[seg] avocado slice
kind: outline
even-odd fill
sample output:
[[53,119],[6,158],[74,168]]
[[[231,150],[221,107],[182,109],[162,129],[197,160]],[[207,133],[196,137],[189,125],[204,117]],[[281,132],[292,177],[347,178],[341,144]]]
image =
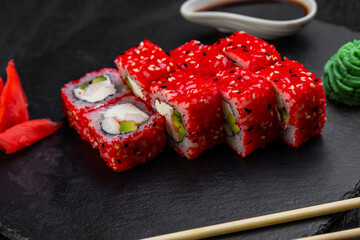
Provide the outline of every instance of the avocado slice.
[[129,88],[132,89],[132,87],[129,81],[128,75],[127,77],[126,75],[125,80]]
[[95,78],[92,80],[92,83],[96,83],[104,81],[105,81],[108,79],[104,76],[100,76]]
[[79,88],[83,90],[89,86],[89,83],[84,83],[86,84],[81,85]]
[[236,119],[232,113],[230,111],[226,118],[226,122],[230,127],[233,133],[237,134],[238,132],[239,134],[240,128],[236,123],[235,125]]
[[126,133],[134,131],[136,131],[138,127],[137,126],[134,121],[122,121],[124,122],[120,122],[120,133]]
[[289,116],[286,111],[285,108],[281,108],[283,109],[280,109],[280,113],[281,121],[282,122],[286,124],[287,127],[289,123]]
[[179,137],[178,142],[181,142],[184,137],[186,133],[185,129],[182,123],[182,120],[180,116],[180,113],[175,110],[173,110],[173,124],[175,128],[178,132],[179,133]]

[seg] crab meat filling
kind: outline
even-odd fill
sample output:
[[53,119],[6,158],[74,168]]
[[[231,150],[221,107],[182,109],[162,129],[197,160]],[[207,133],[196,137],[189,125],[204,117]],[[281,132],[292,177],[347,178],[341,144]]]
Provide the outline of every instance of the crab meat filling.
[[167,103],[157,100],[155,102],[155,108],[161,115],[165,116],[166,124],[166,130],[169,135],[177,142],[181,142],[183,139],[186,133],[182,120],[181,114]]
[[135,96],[138,97],[142,98],[143,99],[145,98],[142,92],[142,91],[141,87],[137,84],[131,76],[127,75],[125,78],[125,80],[127,84],[130,88]]
[[77,88],[73,90],[75,97],[81,100],[86,101],[92,103],[104,100],[107,97],[116,93],[117,89],[116,91],[115,85],[111,82],[109,75],[103,75],[101,76],[95,77],[94,79],[89,82],[84,84]]
[[130,103],[126,103],[124,104],[120,104],[106,110],[104,114],[104,119],[101,123],[102,128],[106,133],[115,135],[118,134],[122,134],[132,132],[137,130],[139,126],[145,122],[149,119],[149,115],[139,109],[134,105]]

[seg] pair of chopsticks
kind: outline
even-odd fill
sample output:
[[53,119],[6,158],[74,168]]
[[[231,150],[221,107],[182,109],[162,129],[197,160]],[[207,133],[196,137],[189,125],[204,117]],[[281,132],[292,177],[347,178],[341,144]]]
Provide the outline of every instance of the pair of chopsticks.
[[[170,240],[199,239],[211,237],[258,228],[279,224],[300,220],[326,215],[358,208],[360,208],[360,197],[344,200],[309,207],[308,207],[287,211],[271,214],[240,220],[203,227],[168,234],[142,239],[145,240]],[[347,230],[331,233],[296,239],[297,240],[321,240],[344,239],[349,239],[360,238],[360,228],[354,228],[356,229]]]

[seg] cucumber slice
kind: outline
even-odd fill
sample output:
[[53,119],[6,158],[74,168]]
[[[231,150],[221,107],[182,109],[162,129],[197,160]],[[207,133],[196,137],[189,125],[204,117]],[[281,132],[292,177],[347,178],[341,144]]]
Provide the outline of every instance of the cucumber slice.
[[120,132],[122,133],[126,133],[136,131],[138,127],[136,125],[134,121],[123,121],[125,122],[120,122]]
[[79,88],[83,90],[89,86],[89,83],[84,83],[86,84],[81,85]]
[[132,89],[132,87],[129,81],[128,75],[127,77],[126,75],[125,80],[129,88]]
[[92,83],[96,83],[104,81],[105,81],[108,79],[104,76],[99,76],[101,77],[97,77],[92,80]]

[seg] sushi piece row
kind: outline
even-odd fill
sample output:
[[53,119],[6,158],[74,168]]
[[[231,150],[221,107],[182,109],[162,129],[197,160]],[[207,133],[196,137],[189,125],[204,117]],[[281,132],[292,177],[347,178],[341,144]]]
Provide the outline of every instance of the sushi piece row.
[[286,59],[282,60],[280,55],[273,46],[263,40],[242,32],[237,32],[210,45],[205,45],[196,40],[192,40],[173,50],[168,55],[159,47],[147,40],[121,54],[114,60],[118,69],[103,69],[88,74],[78,80],[66,84],[62,89],[63,109],[70,122],[84,139],[90,142],[94,148],[99,148],[100,154],[110,168],[116,171],[126,170],[152,159],[163,150],[167,142],[181,155],[189,159],[193,159],[203,152],[224,141],[240,155],[244,157],[280,136],[288,144],[297,147],[314,135],[320,134],[326,120],[325,110],[326,102],[321,80],[311,73],[300,63]]

